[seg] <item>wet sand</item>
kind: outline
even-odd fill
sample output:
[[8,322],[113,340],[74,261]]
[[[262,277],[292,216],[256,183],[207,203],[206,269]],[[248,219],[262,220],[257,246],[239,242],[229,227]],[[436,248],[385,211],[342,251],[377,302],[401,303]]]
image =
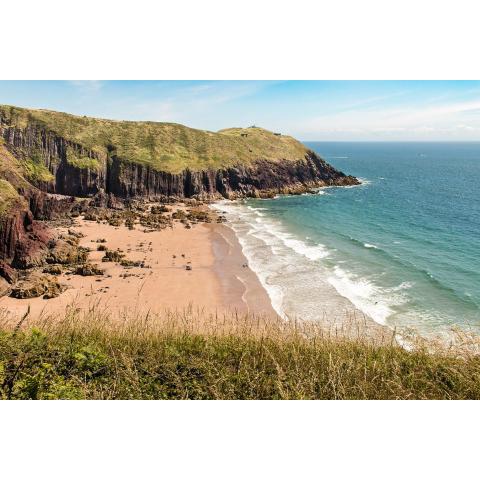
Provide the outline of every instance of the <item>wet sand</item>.
[[[72,229],[85,235],[80,240],[80,245],[91,248],[88,260],[106,271],[103,276],[60,275],[59,280],[70,287],[57,298],[46,300],[38,298],[20,300],[8,297],[0,298],[0,308],[4,308],[14,315],[25,313],[30,305],[32,317],[42,314],[60,314],[73,304],[78,308],[84,309],[98,303],[111,312],[128,309],[144,311],[183,310],[187,308],[200,309],[208,313],[247,312],[276,316],[266,292],[253,272],[244,266],[247,262],[233,231],[227,226],[220,224],[195,224],[188,230],[180,223],[161,231],[145,232],[138,224],[133,231],[124,226],[116,227],[76,218]],[[106,240],[105,246],[111,250],[121,249],[128,260],[143,261],[149,268],[134,267],[126,268],[114,263],[101,261],[104,252],[96,250],[100,237]]]
[[219,224],[209,225],[211,232],[212,246],[215,259],[213,270],[220,284],[222,301],[232,308],[241,312],[247,310],[252,313],[273,316],[277,316],[272,306],[270,298],[260,282],[257,276],[248,266],[247,260],[243,254],[241,247],[233,230],[225,225]]

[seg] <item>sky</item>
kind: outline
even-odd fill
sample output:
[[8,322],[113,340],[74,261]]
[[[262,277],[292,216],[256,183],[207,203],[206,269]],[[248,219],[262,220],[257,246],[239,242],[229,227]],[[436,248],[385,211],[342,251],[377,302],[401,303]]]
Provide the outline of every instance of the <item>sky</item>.
[[0,81],[0,103],[32,108],[42,108],[89,116],[122,120],[142,120],[175,122],[201,129],[216,131],[223,128],[256,125],[307,141],[480,141],[480,81]]

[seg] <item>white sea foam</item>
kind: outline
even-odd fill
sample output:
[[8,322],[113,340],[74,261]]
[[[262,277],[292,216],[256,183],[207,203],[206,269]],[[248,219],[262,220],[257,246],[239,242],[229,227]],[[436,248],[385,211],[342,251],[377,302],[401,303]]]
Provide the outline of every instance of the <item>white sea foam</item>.
[[364,243],[364,247],[369,248],[378,249],[378,247],[376,245],[368,243]]
[[407,289],[411,288],[414,284],[411,282],[406,282],[402,282],[402,283],[396,287],[393,288],[392,291],[398,291]]
[[[361,182],[360,185],[352,185],[351,187],[366,186],[372,184],[372,181],[368,179],[360,177],[357,177],[360,182]],[[345,188],[350,188],[350,185],[349,187],[342,187]]]
[[336,266],[333,275],[329,276],[328,280],[341,295],[349,299],[357,308],[365,313],[378,323],[385,324],[388,317],[394,313],[393,307],[404,303],[405,299],[401,294],[393,293],[408,288],[412,285],[405,281],[400,286],[389,289],[383,289],[364,278],[356,276]]
[[339,267],[343,260],[338,260],[337,266],[332,269],[322,262],[331,254],[324,245],[317,244],[307,237],[303,239],[288,232],[282,224],[269,216],[261,216],[257,207],[247,206],[241,203],[232,203],[226,204],[222,202],[215,207],[226,212],[227,220],[236,233],[250,267],[257,275],[261,283],[269,295],[274,309],[284,318],[294,318],[310,320],[337,318],[352,305],[382,325],[394,311],[392,307],[403,302],[400,290],[411,287],[406,284],[398,285],[398,290],[384,291],[366,279],[351,274],[345,266]]
[[282,241],[284,245],[293,250],[297,253],[304,256],[310,260],[315,261],[327,257],[329,253],[324,246],[319,244],[315,245],[309,245],[305,243],[305,242],[295,238],[293,235],[272,228],[270,232]]

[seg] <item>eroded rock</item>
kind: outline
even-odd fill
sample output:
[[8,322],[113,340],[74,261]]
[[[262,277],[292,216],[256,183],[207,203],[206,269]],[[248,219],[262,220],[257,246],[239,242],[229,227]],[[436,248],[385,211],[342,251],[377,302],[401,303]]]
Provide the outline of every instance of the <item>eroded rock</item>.
[[4,279],[5,278],[0,277],[0,297],[9,295],[11,290],[11,284]]
[[74,273],[77,275],[86,276],[93,276],[102,275],[104,274],[104,270],[98,267],[98,266],[99,265],[86,263],[77,267]]
[[56,297],[66,290],[66,286],[60,283],[56,278],[49,275],[33,272],[24,279],[18,282],[11,290],[10,296],[19,299],[25,299],[34,298],[42,296],[47,299]]

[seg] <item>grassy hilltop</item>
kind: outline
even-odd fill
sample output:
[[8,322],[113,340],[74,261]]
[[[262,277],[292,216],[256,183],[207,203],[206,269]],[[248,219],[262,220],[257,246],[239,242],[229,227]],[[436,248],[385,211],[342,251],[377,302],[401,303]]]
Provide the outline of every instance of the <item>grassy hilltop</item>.
[[[290,136],[280,135],[258,127],[226,129],[216,132],[195,129],[174,123],[118,121],[84,117],[54,111],[29,109],[0,105],[0,117],[4,124],[23,130],[29,127],[37,127],[53,133],[96,153],[101,158],[106,158],[107,154],[116,156],[134,163],[147,165],[158,171],[178,173],[187,168],[192,171],[228,167],[238,163],[247,164],[258,159],[277,161],[303,159],[308,150],[304,145]],[[95,160],[88,157],[80,158],[72,152],[67,152],[67,159],[72,165],[95,168]]]

